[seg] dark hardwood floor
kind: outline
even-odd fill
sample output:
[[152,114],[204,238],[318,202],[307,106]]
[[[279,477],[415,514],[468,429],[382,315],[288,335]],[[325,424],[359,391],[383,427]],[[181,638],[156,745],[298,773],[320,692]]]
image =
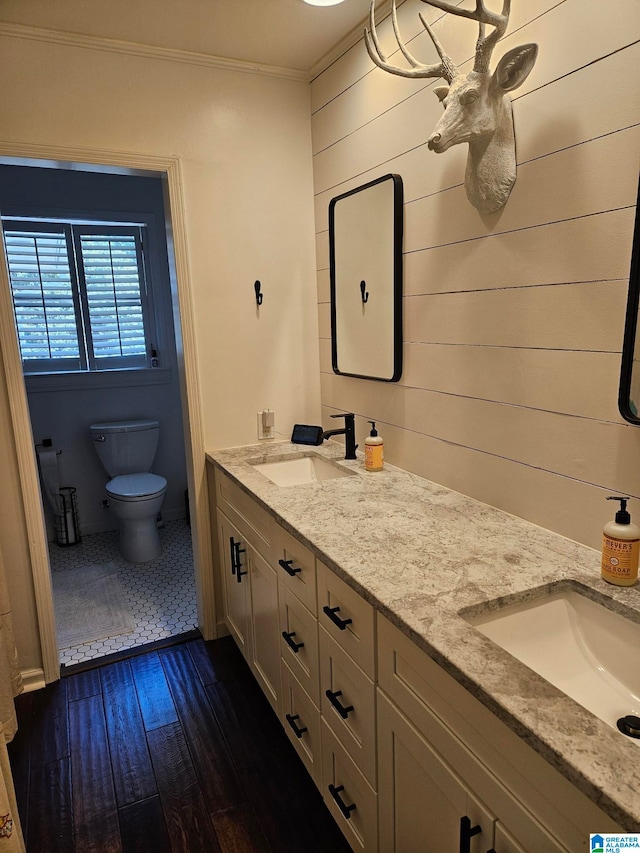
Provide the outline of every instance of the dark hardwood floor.
[[9,749],[28,853],[197,853],[268,851],[275,853],[348,853],[347,845],[233,641],[229,638],[209,642],[194,640],[66,677],[46,689],[17,697],[19,731]]

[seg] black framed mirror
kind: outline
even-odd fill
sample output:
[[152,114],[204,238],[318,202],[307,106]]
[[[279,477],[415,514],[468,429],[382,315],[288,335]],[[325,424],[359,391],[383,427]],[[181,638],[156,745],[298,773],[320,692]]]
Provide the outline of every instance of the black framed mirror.
[[619,409],[622,416],[629,422],[636,425],[640,425],[640,338],[638,331],[640,300],[640,186],[639,184],[634,230],[628,296],[625,328],[623,345],[619,394]]
[[332,199],[329,207],[332,366],[335,373],[383,381],[398,381],[402,372],[402,283],[403,185],[400,175],[388,174]]

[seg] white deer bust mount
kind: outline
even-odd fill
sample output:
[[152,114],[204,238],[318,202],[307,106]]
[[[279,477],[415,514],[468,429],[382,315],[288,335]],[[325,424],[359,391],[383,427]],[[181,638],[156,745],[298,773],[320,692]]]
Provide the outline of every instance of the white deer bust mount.
[[[468,143],[469,149],[465,177],[465,186],[468,199],[482,214],[494,213],[505,205],[516,178],[515,138],[510,94],[525,81],[536,61],[538,48],[536,44],[526,44],[507,51],[492,74],[489,70],[491,54],[507,29],[510,11],[510,0],[504,0],[501,14],[486,10],[483,0],[475,0],[475,10],[466,10],[443,0],[421,0],[429,5],[458,16],[478,21],[479,29],[473,69],[467,74],[461,73],[443,49],[433,30],[420,13],[419,19],[431,38],[440,58],[440,62],[427,65],[419,63],[407,49],[399,33],[396,9],[396,0],[392,2],[392,21],[396,41],[409,66],[405,68],[390,64],[382,51],[375,28],[374,11],[375,0],[371,0],[369,20],[371,28],[364,31],[366,49],[376,65],[392,74],[414,78],[443,78],[448,84],[434,89],[445,110],[428,140],[429,149],[439,154],[459,143]],[[494,27],[490,34],[485,33],[486,25]]]

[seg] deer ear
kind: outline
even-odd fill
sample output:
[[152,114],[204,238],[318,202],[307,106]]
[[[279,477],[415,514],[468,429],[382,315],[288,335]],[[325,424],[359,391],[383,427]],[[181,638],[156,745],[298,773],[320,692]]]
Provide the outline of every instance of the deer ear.
[[506,92],[516,89],[526,80],[536,61],[538,50],[537,44],[526,44],[508,51],[501,59],[492,77],[492,86]]
[[434,88],[434,93],[438,98],[440,102],[443,102],[449,93],[449,86],[439,86]]

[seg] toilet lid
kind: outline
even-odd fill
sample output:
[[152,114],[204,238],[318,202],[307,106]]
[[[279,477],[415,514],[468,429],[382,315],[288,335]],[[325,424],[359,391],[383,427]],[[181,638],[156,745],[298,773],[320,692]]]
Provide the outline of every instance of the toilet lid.
[[166,488],[167,482],[164,477],[150,473],[137,473],[133,474],[118,475],[107,483],[106,488],[107,493],[115,498],[122,500],[134,500],[154,495]]

